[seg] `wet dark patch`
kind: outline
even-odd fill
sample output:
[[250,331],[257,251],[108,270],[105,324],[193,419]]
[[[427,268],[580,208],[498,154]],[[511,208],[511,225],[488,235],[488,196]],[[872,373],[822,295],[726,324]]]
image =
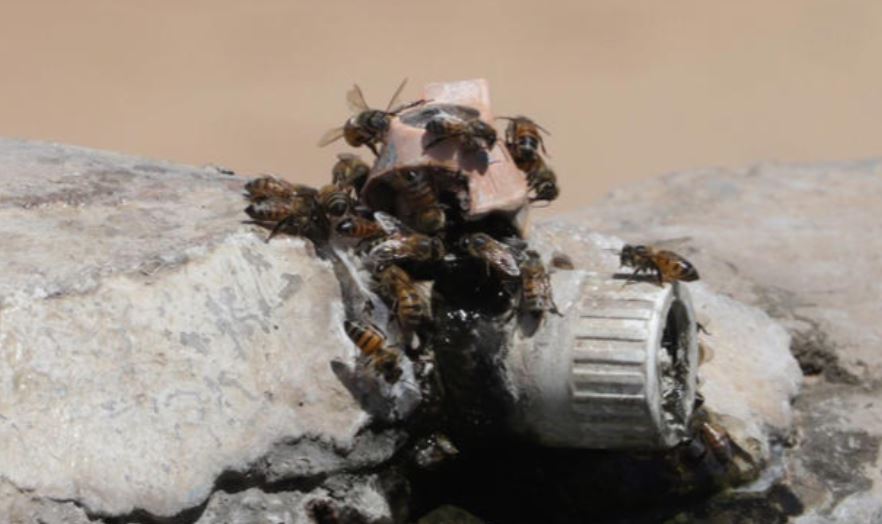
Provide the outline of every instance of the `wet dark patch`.
[[707,497],[722,487],[709,476],[692,477],[686,485],[666,454],[539,448],[533,445],[505,440],[487,440],[465,446],[459,460],[434,474],[415,473],[411,475],[413,494],[412,502],[415,515],[423,515],[442,505],[455,505],[488,522],[523,523],[569,523],[588,522],[629,523],[658,523],[684,513],[714,515],[717,510],[736,514],[743,509],[744,517],[769,516],[770,520],[740,520],[735,522],[777,522],[780,514],[792,515],[802,511],[802,506],[787,488],[776,487],[767,493],[758,493],[736,499]]
[[[699,505],[694,509],[681,512],[668,521],[673,523],[710,522],[732,524],[786,524],[792,517],[802,514],[805,508],[803,504],[791,489],[785,485],[774,485],[768,492],[756,493],[734,493],[721,495]],[[644,522],[655,522],[650,519]]]
[[837,502],[852,494],[869,489],[873,482],[863,474],[864,468],[875,463],[880,448],[880,437],[871,435],[863,431],[840,431],[820,426],[811,431],[807,431],[799,451],[802,464],[810,471],[815,474],[832,494]]
[[835,344],[824,331],[820,329],[818,323],[808,319],[800,319],[809,323],[810,329],[792,332],[792,336],[790,349],[799,364],[802,371],[806,376],[823,375],[829,382],[855,385],[860,383],[860,379],[841,365]]

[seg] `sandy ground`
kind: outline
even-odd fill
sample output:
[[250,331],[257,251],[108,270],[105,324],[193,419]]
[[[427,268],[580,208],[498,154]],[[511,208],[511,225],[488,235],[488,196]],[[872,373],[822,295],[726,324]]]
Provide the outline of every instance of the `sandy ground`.
[[574,209],[627,182],[674,170],[711,165],[738,165],[760,161],[813,161],[882,155],[882,2],[871,0],[743,0],[738,2],[578,0],[556,2],[515,0],[487,2],[341,1],[130,0],[28,1],[0,0],[0,135],[60,141],[197,164],[217,163],[247,174],[274,172],[315,184],[327,178],[336,148],[318,149],[314,143],[323,132],[345,120],[344,92],[356,80],[374,105],[383,106],[401,77],[411,78],[410,96],[422,82],[483,76],[490,80],[497,114],[529,114],[554,132],[548,144],[565,193],[553,210]]

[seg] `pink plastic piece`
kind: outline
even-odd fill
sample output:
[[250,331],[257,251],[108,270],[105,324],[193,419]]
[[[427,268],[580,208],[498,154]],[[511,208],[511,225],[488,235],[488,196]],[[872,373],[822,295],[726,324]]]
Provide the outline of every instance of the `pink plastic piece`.
[[447,140],[425,151],[425,131],[421,126],[404,123],[427,109],[447,104],[467,107],[478,111],[480,118],[488,123],[493,124],[488,85],[484,78],[464,81],[426,84],[423,91],[423,98],[431,102],[407,111],[392,120],[381,155],[376,163],[363,193],[365,200],[371,205],[380,178],[402,169],[432,166],[439,167],[454,173],[460,172],[467,176],[470,202],[467,218],[474,219],[495,211],[514,213],[526,205],[528,190],[525,177],[514,164],[504,147],[501,132],[494,148],[485,155],[464,152],[456,139]]

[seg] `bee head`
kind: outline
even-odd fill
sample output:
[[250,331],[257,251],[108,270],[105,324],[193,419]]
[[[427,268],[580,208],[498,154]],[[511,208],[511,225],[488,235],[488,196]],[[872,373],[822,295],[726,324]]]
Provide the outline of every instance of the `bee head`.
[[443,117],[436,117],[438,116],[432,118],[426,122],[425,127],[426,133],[436,135],[440,135],[444,134],[445,128],[445,121]]
[[461,238],[458,243],[458,247],[465,252],[471,252],[479,250],[486,246],[487,240],[482,234],[470,234]]
[[422,210],[417,217],[417,223],[418,229],[425,232],[434,233],[444,228],[445,222],[445,215],[442,209],[436,205]]
[[525,260],[525,264],[530,266],[541,265],[542,263],[541,257],[537,251],[533,250],[528,250],[524,252]]
[[400,378],[402,374],[402,370],[398,363],[397,359],[387,358],[377,363],[378,369],[387,383],[392,384],[396,383]]
[[620,254],[620,266],[629,266],[633,267],[636,263],[636,260],[638,253],[639,246],[636,246],[627,244],[622,247]]
[[559,195],[559,188],[554,180],[548,179],[550,180],[544,180],[536,185],[536,194],[538,199],[550,201],[556,199]]

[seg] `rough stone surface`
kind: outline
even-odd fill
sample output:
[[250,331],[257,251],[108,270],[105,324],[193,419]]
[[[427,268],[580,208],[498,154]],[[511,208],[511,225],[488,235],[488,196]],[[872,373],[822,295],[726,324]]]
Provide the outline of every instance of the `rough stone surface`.
[[[281,238],[264,244],[265,231],[241,223],[241,181],[212,169],[189,168],[64,146],[0,140],[0,349],[0,522],[153,522],[155,517],[176,515],[185,522],[306,522],[318,512],[335,510],[367,522],[390,522],[395,515],[381,481],[369,470],[389,459],[403,443],[400,434],[364,432],[368,416],[330,367],[332,359],[351,363],[355,350],[341,328],[344,309],[336,271],[299,239]],[[536,226],[531,243],[546,254],[565,250],[580,268],[614,273],[619,236],[630,242],[688,237],[678,250],[698,265],[703,282],[689,285],[699,315],[711,334],[702,337],[714,356],[699,369],[708,406],[723,417],[737,442],[771,466],[755,484],[690,507],[677,517],[681,521],[879,522],[882,511],[882,418],[880,414],[882,314],[877,302],[882,281],[879,242],[882,225],[872,212],[882,199],[882,162],[810,167],[767,166],[741,171],[710,170],[667,176],[618,193],[580,214]],[[791,409],[801,379],[787,345],[809,377]]]
[[[586,211],[564,217],[565,221],[593,230],[617,234],[631,243],[681,240],[675,249],[696,264],[707,288],[760,308],[786,327],[792,337],[791,350],[808,376],[805,387],[794,405],[795,434],[783,441],[784,480],[771,489],[791,490],[802,508],[796,522],[879,522],[882,511],[882,460],[879,449],[882,432],[882,383],[878,378],[882,369],[882,243],[882,222],[878,218],[882,192],[882,160],[810,166],[762,165],[741,170],[710,169],[667,175],[614,193]],[[759,498],[735,503],[740,508],[763,506],[766,518],[791,516],[776,506],[778,498],[760,489]],[[716,363],[732,350],[716,339],[727,323],[720,315],[708,311],[707,327],[714,336],[706,338],[714,346]]]
[[[120,515],[139,509],[153,515],[173,515],[204,501],[221,472],[244,470],[279,442],[309,438],[345,452],[368,417],[330,369],[331,358],[350,362],[356,350],[342,331],[343,310],[339,287],[330,264],[317,259],[304,241],[286,237],[264,244],[265,231],[242,223],[241,180],[209,169],[188,168],[65,146],[0,140],[0,236],[3,240],[0,280],[0,475],[6,487],[42,500],[74,501],[93,515]],[[21,498],[0,497],[0,514],[11,514]]]
[[392,513],[382,489],[375,477],[356,478],[348,476],[332,477],[321,487],[306,493],[298,491],[287,491],[275,493],[267,493],[255,488],[232,494],[221,491],[214,494],[197,523],[202,524],[285,524],[320,522],[356,522],[368,524],[382,524],[392,522]]

